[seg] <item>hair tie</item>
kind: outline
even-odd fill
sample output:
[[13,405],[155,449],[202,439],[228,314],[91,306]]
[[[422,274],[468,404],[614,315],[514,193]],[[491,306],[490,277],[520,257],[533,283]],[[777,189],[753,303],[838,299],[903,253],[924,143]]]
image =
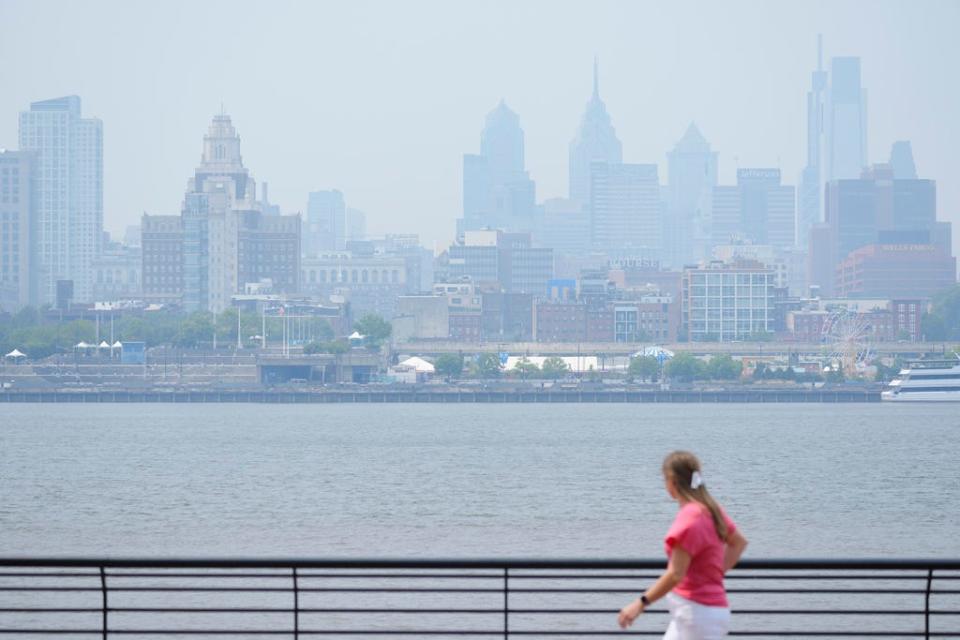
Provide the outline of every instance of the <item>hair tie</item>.
[[690,487],[695,490],[699,488],[703,484],[703,480],[701,475],[699,471],[694,471],[691,478]]

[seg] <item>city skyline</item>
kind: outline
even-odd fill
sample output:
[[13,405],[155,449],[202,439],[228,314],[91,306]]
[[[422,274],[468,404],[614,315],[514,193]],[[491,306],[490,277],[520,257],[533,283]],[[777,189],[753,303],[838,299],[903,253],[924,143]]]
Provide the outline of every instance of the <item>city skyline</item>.
[[[427,245],[442,249],[452,237],[461,208],[461,158],[473,149],[485,113],[502,98],[520,116],[526,139],[526,167],[537,186],[538,203],[568,193],[568,149],[591,93],[593,59],[599,55],[603,98],[623,146],[624,163],[658,163],[661,184],[668,181],[666,154],[693,121],[719,155],[718,184],[734,185],[737,167],[779,167],[786,183],[796,184],[805,161],[805,95],[816,54],[816,33],[824,33],[824,69],[835,56],[855,56],[861,59],[862,85],[869,91],[868,162],[885,161],[894,140],[911,140],[920,177],[937,180],[940,219],[957,222],[960,187],[950,179],[951,152],[960,142],[947,117],[960,103],[956,88],[940,82],[955,44],[947,41],[949,18],[960,13],[953,4],[930,2],[920,12],[903,3],[806,4],[800,8],[741,3],[719,7],[689,3],[678,9],[649,5],[600,5],[584,17],[565,7],[547,12],[546,5],[530,4],[514,9],[499,32],[503,40],[480,56],[463,52],[492,27],[492,13],[469,8],[457,12],[425,2],[403,10],[377,5],[299,11],[283,3],[268,14],[229,10],[214,2],[189,15],[181,4],[147,17],[156,27],[131,38],[131,11],[104,3],[100,18],[79,16],[69,5],[55,5],[63,20],[47,26],[77,47],[95,37],[105,44],[85,47],[68,58],[37,50],[27,64],[2,71],[7,96],[0,108],[0,147],[16,147],[16,116],[32,102],[76,93],[84,100],[84,114],[104,121],[104,222],[116,237],[142,213],[171,214],[179,210],[184,176],[196,162],[195,138],[223,102],[242,133],[256,180],[270,182],[272,200],[286,212],[306,212],[308,192],[338,188],[351,205],[366,212],[370,233],[417,231]],[[307,50],[295,17],[335,20],[357,36],[331,35],[311,55],[322,92],[290,81],[313,67],[294,64]],[[0,4],[3,23],[26,26],[6,34],[0,47],[9,58],[34,33],[35,15],[50,4]],[[430,9],[449,24],[449,31],[429,34],[415,27],[404,37],[386,28],[393,18],[409,22]],[[212,15],[235,30],[244,46],[192,37]],[[222,55],[234,56],[236,70],[207,75]],[[855,18],[869,15],[874,31],[859,35]],[[177,80],[189,99],[163,100]],[[551,28],[555,37],[542,50],[529,46]],[[327,55],[346,38],[349,57]],[[637,28],[632,32],[608,21],[616,15]],[[447,49],[450,60],[438,61],[430,47]],[[193,42],[182,52],[172,50],[179,38]],[[777,19],[786,29],[756,29]],[[115,50],[129,51],[126,62],[112,54]],[[460,48],[447,46],[454,37],[465,40]],[[686,9],[704,20],[682,19]],[[113,27],[105,30],[102,20],[108,14]],[[733,46],[719,33],[735,34]]]

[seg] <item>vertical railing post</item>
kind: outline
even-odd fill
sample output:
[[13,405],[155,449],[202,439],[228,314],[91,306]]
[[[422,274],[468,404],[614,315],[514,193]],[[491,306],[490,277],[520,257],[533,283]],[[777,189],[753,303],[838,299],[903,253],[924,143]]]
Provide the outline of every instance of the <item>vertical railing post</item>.
[[106,567],[102,566],[99,568],[100,572],[101,589],[102,599],[102,639],[107,640],[108,634],[108,596],[106,579],[105,568]]
[[924,638],[928,640],[931,637],[930,632],[930,600],[932,585],[933,573],[934,569],[931,567],[928,571],[926,584],[924,614],[924,623],[925,627]]
[[509,636],[509,569],[505,566],[503,577],[503,590],[504,630],[504,639],[506,640]]
[[298,576],[297,567],[292,567],[293,587],[294,613],[294,639],[298,640],[299,636],[299,595]]

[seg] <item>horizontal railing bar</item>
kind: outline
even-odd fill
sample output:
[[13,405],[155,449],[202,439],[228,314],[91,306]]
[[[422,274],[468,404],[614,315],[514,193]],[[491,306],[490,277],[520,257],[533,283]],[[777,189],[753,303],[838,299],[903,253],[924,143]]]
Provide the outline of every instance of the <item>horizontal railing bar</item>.
[[[214,558],[170,559],[66,557],[0,557],[0,566],[19,567],[49,567],[164,568],[307,568],[385,569],[390,568],[415,569],[503,569],[663,569],[666,560],[588,559],[526,559],[520,558],[448,559],[344,558],[318,559],[296,558]],[[784,569],[807,570],[839,569],[852,570],[960,570],[960,559],[865,558],[861,559],[756,559],[743,559],[738,565],[738,569]]]
[[[935,632],[887,631],[789,631],[766,630],[762,631],[730,631],[729,636],[768,637],[898,637],[902,638],[931,637],[956,637],[956,632]],[[300,629],[298,633],[306,635],[415,635],[448,636],[503,636],[503,630],[336,630],[322,629],[310,630]],[[164,630],[156,629],[109,629],[112,635],[293,635],[291,630],[199,629]],[[662,636],[662,631],[569,630],[561,631],[510,630],[510,635],[563,636],[650,635]],[[101,634],[102,630],[78,629],[0,629],[0,634],[14,633],[35,634]]]
[[[502,589],[490,588],[364,587],[300,587],[298,591],[304,593],[435,593],[439,594],[476,593],[502,593]],[[221,587],[146,586],[142,587],[111,587],[108,592],[173,593],[292,593],[294,589],[279,587]],[[790,594],[813,593],[849,594],[926,594],[923,589],[852,589],[830,588],[767,588],[745,589],[726,589],[727,593],[781,593]],[[512,588],[510,593],[541,594],[586,594],[595,593],[626,594],[635,593],[637,589],[593,588]],[[52,587],[0,587],[0,592],[98,592],[102,589],[90,587]],[[930,595],[947,595],[960,593],[960,590],[932,590]]]
[[[926,581],[927,574],[902,575],[876,574],[858,575],[832,574],[802,575],[792,574],[743,575],[735,574],[725,576],[727,581],[744,580],[880,580]],[[319,574],[304,573],[297,576],[306,579],[429,579],[502,580],[502,574],[423,574],[415,573],[399,574],[365,573]],[[109,578],[136,579],[141,578],[164,579],[180,578],[211,579],[225,578],[240,579],[290,579],[290,574],[228,573],[123,573],[107,572]],[[659,574],[614,575],[594,574],[518,574],[510,578],[520,580],[620,580],[657,579]],[[99,578],[99,573],[54,573],[32,572],[5,573],[0,570],[0,578],[11,577],[35,577],[39,578],[68,577]],[[959,576],[935,576],[935,580],[960,580]]]

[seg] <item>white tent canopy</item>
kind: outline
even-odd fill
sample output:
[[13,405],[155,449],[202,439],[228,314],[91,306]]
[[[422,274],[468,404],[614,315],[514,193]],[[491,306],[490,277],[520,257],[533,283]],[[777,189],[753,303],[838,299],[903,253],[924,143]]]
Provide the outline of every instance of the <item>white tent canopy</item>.
[[365,336],[361,335],[359,332],[355,331],[350,335],[348,339],[351,340],[360,340],[364,339]]
[[115,342],[115,343],[110,347],[115,349],[118,348],[122,348],[122,344],[119,340]]
[[8,353],[7,353],[5,357],[14,359],[27,357],[24,353],[15,348],[15,349]]
[[80,349],[87,349],[91,347],[91,345],[83,341],[81,341],[75,345],[75,348]]
[[396,368],[399,369],[413,370],[417,373],[434,373],[435,369],[434,365],[424,359],[414,356],[399,363]]
[[633,357],[650,357],[668,359],[673,358],[675,354],[669,350],[659,346],[648,346],[633,354]]
[[110,344],[106,341],[104,340],[99,344],[99,348],[106,349],[110,348]]

